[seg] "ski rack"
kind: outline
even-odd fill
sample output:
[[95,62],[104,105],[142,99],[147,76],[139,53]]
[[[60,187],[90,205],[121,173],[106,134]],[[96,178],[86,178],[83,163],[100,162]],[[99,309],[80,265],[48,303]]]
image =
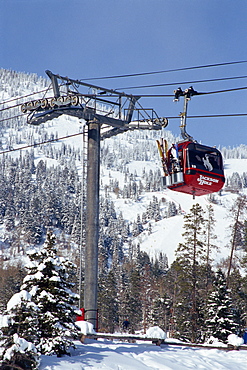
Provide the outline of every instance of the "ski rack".
[[[129,130],[140,129],[150,129],[159,130],[163,127],[166,127],[168,123],[166,118],[159,118],[153,109],[145,109],[141,107],[138,110],[135,106],[140,97],[128,94],[111,89],[101,87],[84,82],[80,80],[76,80],[54,74],[50,71],[46,69],[46,73],[51,80],[52,87],[54,96],[27,102],[21,106],[22,113],[28,113],[27,123],[33,125],[38,125],[58,117],[64,114],[83,119],[87,122],[94,121],[109,128],[101,134],[102,138],[110,137]],[[87,88],[87,91],[83,93],[79,91],[79,87]],[[61,81],[60,85],[57,80]]]

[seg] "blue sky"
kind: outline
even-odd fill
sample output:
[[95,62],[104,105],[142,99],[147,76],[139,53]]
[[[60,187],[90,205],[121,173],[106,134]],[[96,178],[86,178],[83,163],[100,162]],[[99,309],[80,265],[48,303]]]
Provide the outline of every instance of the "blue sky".
[[[0,58],[0,67],[45,76],[46,68],[55,73],[76,79],[147,72],[235,61],[247,60],[247,2],[242,0],[186,0],[59,0],[0,0],[0,35],[1,39]],[[181,82],[247,75],[247,63],[233,65],[118,79],[95,80],[91,83],[110,88],[118,88],[131,94],[172,94],[174,89],[180,86],[185,90],[191,83],[182,84]],[[247,115],[246,117],[189,119],[187,123],[189,134],[202,143],[212,145],[234,146],[247,143]],[[197,115],[247,113],[247,90],[193,97],[189,105],[189,115]],[[141,98],[140,103],[145,107],[155,109],[159,116],[177,116],[183,108],[183,102],[173,103],[172,98]],[[204,92],[247,86],[247,78],[239,80],[192,84],[197,91]],[[173,86],[139,89],[127,89],[127,87],[175,82]],[[169,129],[176,134],[179,132],[179,120],[170,120]]]

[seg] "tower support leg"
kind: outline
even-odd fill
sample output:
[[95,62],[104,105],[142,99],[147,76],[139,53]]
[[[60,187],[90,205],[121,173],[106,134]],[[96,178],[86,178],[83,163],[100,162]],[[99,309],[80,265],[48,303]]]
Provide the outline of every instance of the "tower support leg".
[[98,249],[99,227],[99,181],[100,173],[99,175],[100,167],[100,123],[91,120],[88,124],[88,156],[87,179],[87,197],[86,220],[86,234],[85,257],[85,269],[84,292],[84,298],[85,320],[93,324],[95,330],[97,327],[97,296],[98,274]]

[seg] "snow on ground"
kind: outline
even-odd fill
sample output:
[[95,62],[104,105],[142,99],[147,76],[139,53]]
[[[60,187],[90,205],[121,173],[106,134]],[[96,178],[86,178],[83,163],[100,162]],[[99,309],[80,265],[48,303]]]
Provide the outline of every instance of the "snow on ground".
[[224,172],[226,176],[228,176],[232,175],[233,172],[237,172],[240,174],[247,171],[247,159],[227,159],[225,160],[224,161]]
[[182,233],[183,219],[182,221],[183,216],[179,215],[166,219],[164,219],[158,222],[152,222],[152,234],[148,235],[147,231],[139,235],[135,240],[138,244],[139,242],[141,250],[146,252],[152,257],[158,256],[160,251],[161,251],[167,255],[169,264],[173,262],[175,258],[175,250],[177,249],[179,242],[183,241]]
[[156,346],[150,342],[142,343],[144,342],[130,343],[118,341],[102,340],[91,340],[87,339],[85,344],[76,341],[77,347],[70,357],[57,358],[56,356],[41,356],[41,361],[40,370],[87,370],[91,369],[98,370],[181,370],[191,369],[212,370],[245,370],[247,361],[247,351],[243,350],[237,351],[236,350],[227,352],[215,349],[210,349],[182,347],[169,345],[170,346]]
[[134,174],[136,172],[138,176],[142,176],[143,170],[145,167],[145,172],[148,173],[151,169],[152,171],[160,169],[161,171],[161,167],[160,162],[154,163],[156,162],[140,161],[134,161],[127,164],[127,168],[129,169],[129,172]]

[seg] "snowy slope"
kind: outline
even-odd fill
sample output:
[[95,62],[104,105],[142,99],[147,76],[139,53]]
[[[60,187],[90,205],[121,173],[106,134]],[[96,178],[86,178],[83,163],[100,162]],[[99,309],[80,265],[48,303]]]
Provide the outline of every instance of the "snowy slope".
[[[221,196],[216,194],[215,195],[216,204],[209,202],[209,196],[200,196],[193,200],[192,196],[165,189],[158,192],[147,192],[142,194],[138,202],[130,199],[115,199],[113,194],[114,203],[117,213],[122,212],[124,219],[133,222],[139,213],[140,217],[145,210],[147,206],[155,195],[159,201],[162,199],[168,202],[173,202],[183,211],[179,215],[161,220],[157,222],[151,222],[152,226],[152,233],[149,235],[147,230],[148,226],[145,226],[146,230],[135,239],[135,242],[140,244],[141,250],[145,251],[152,256],[156,255],[161,251],[167,255],[169,265],[174,259],[175,255],[175,251],[179,243],[183,241],[183,215],[189,212],[193,204],[199,203],[206,212],[207,205],[212,204],[214,211],[214,217],[216,221],[214,233],[217,237],[215,243],[218,247],[218,252],[214,251],[212,256],[216,264],[223,258],[227,258],[229,254],[229,250],[227,246],[229,243],[229,226],[231,222],[229,218],[229,210],[236,199],[238,195],[223,190]],[[154,171],[161,168],[158,152],[148,161],[129,161],[126,166],[131,174],[137,174],[137,180],[141,178],[144,169],[147,174],[150,170]],[[119,135],[119,137],[106,140],[106,144],[114,151],[114,145],[113,140],[118,140],[120,146],[136,145],[137,149],[143,140],[148,152],[150,149],[150,141],[155,142],[155,137],[138,135],[136,134],[132,140],[124,135]],[[240,175],[247,171],[247,159],[237,159],[229,158],[224,161],[225,176],[227,178],[236,172]],[[123,174],[119,172],[111,170],[111,178],[119,180],[119,184],[123,184]],[[106,169],[103,173],[102,180],[104,184],[108,184],[109,180]],[[166,132],[169,143],[176,139],[168,132]],[[132,135],[129,132],[128,136]]]
[[[130,221],[136,220],[137,214],[142,214],[145,210],[146,205],[150,202],[154,194],[159,200],[163,198],[167,201],[173,201],[176,205],[181,207],[182,214],[173,217],[167,218],[157,222],[152,221],[152,234],[148,235],[147,229],[136,238],[135,242],[140,244],[141,249],[152,256],[156,255],[161,251],[167,255],[169,264],[174,260],[175,255],[175,251],[179,243],[183,241],[182,233],[184,232],[183,227],[183,215],[189,212],[193,204],[199,203],[201,207],[205,210],[210,203],[213,206],[216,223],[214,232],[217,237],[215,244],[219,247],[218,251],[214,253],[213,257],[216,263],[229,255],[229,250],[227,246],[229,242],[229,226],[231,222],[229,218],[229,209],[238,195],[223,191],[221,196],[215,195],[219,204],[214,204],[209,202],[209,197],[205,196],[197,197],[193,200],[192,196],[173,191],[166,189],[159,192],[151,192],[143,194],[139,202],[135,202],[131,200],[115,199],[114,204],[118,212],[122,212],[124,218]],[[235,172],[241,174],[247,170],[247,159],[227,159],[225,162],[226,176],[230,176]],[[157,164],[150,162],[145,162],[141,163],[137,161],[132,162],[128,165],[130,172],[134,173],[136,171],[138,175],[142,172],[143,168],[147,170],[156,168]],[[111,172],[113,178],[115,174]]]
[[[149,369],[153,370],[186,369],[202,369],[207,370],[218,369],[241,370],[246,368],[247,352],[243,351],[226,352],[213,349],[193,349],[170,346],[166,348],[157,347],[149,343],[139,343],[133,344],[122,342],[115,342],[103,340],[93,341],[88,340],[85,345],[77,342],[77,349],[73,352],[71,357],[42,356],[40,370],[78,370],[85,369],[140,370]],[[181,235],[183,231],[183,215],[188,212],[193,204],[198,202],[204,209],[209,204],[207,196],[200,197],[193,200],[191,196],[166,190],[158,192],[143,193],[140,200],[136,202],[131,199],[117,199],[114,194],[110,194],[118,214],[122,211],[124,219],[132,222],[136,220],[137,214],[142,214],[154,195],[159,199],[164,198],[168,201],[172,201],[181,206],[182,214],[156,222],[152,221],[152,232],[149,236],[146,230],[135,239],[136,243],[140,243],[141,249],[147,251],[150,255],[154,255],[161,251],[167,254],[169,264],[173,261],[175,251],[179,243],[183,240]],[[216,262],[228,255],[227,243],[229,239],[228,228],[230,222],[228,218],[229,208],[238,195],[222,191],[222,197],[217,196],[218,204],[213,204],[216,222],[215,231],[217,235],[217,244],[221,249],[215,256]],[[51,134],[55,134],[59,137],[80,132],[83,124],[74,118],[64,116],[42,125],[42,129]],[[12,143],[13,147],[18,148],[30,143],[28,138],[32,135],[38,142],[42,141],[40,131],[37,127],[29,127],[23,117],[22,127],[18,127],[20,138],[19,142]],[[130,174],[135,172],[140,176],[145,166],[146,172],[160,168],[158,155],[151,160],[147,161],[129,161],[128,167]],[[247,171],[247,159],[227,159],[225,162],[226,176],[230,176],[234,172],[242,173]],[[14,94],[22,95],[41,89],[34,77],[32,81],[25,80],[25,76],[21,75],[18,80],[20,90]],[[45,159],[48,165],[56,164],[56,160],[45,157],[40,147],[36,147],[34,151],[36,164],[40,159]],[[7,129],[2,135],[3,151],[7,148],[8,139],[16,133],[16,128],[12,127]],[[135,147],[138,143],[125,135],[120,135],[115,140],[126,146]],[[101,171],[102,188],[100,192],[104,193],[104,185],[109,183],[109,170],[102,166]],[[116,169],[110,169],[111,179],[118,179],[121,186],[124,181],[124,174]],[[72,146],[80,149],[82,145],[82,137],[78,136],[65,141]],[[6,87],[0,93],[0,101],[7,100],[12,96],[11,89]],[[151,139],[152,133],[148,133],[146,139],[141,138],[138,142],[146,140],[148,152]],[[111,147],[114,141],[110,139],[105,141]],[[82,167],[82,163],[77,163],[79,172]],[[57,146],[61,145],[62,141],[51,144]],[[19,156],[19,151],[10,155]],[[47,85],[43,82],[43,88]],[[172,135],[168,134],[172,141]]]
[[[159,200],[163,198],[168,202],[173,201],[176,205],[182,209],[182,214],[156,222],[152,222],[152,233],[150,236],[146,230],[136,238],[135,242],[140,244],[141,250],[145,251],[152,256],[156,255],[161,251],[167,255],[169,265],[174,259],[175,251],[179,243],[183,241],[182,235],[183,229],[183,215],[189,211],[193,204],[198,203],[205,209],[209,202],[207,196],[197,197],[194,201],[190,195],[180,193],[169,190],[163,190],[159,192],[147,192],[142,194],[138,203],[131,199],[118,198],[112,193],[108,194],[114,202],[114,205],[118,215],[121,211],[125,220],[132,222],[145,211],[147,206],[155,195]],[[217,200],[222,204],[213,204],[216,222],[215,233],[217,236],[217,244],[221,250],[215,256],[217,263],[223,257],[228,256],[228,250],[226,246],[229,241],[228,230],[229,219],[227,219],[228,209],[236,198],[236,194],[223,192],[221,197],[217,196]],[[79,121],[75,118],[64,116],[53,120],[43,125],[45,131],[58,137],[80,133],[84,123]],[[151,170],[161,169],[159,160],[158,156],[151,161],[130,161],[127,166],[130,173],[136,173],[140,177],[144,168],[147,173]],[[101,190],[102,195],[104,195],[104,186],[109,184],[110,180],[118,179],[121,188],[124,182],[124,173],[118,171],[113,169],[108,170],[103,166],[101,168],[101,179],[102,183]],[[226,176],[230,176],[234,172],[242,173],[247,171],[247,159],[227,159],[225,162]],[[77,148],[82,148],[82,136],[77,136],[72,138],[56,142],[51,145],[55,147],[60,146],[63,142]],[[56,164],[56,160],[46,157],[40,147],[34,148],[35,158],[35,165],[41,159],[45,160],[48,166]],[[28,136],[31,132],[37,142],[42,141],[36,127],[23,125],[23,136]],[[119,135],[118,140],[126,145],[134,145],[125,141],[125,135]],[[77,163],[79,174],[82,172],[82,163]],[[111,148],[111,139],[107,139],[103,145],[109,145]],[[25,142],[23,141],[19,144],[15,145],[16,148],[24,146]],[[19,156],[19,152],[15,152],[11,155]],[[11,129],[5,135],[11,135]]]
[[[152,221],[152,232],[149,236],[146,230],[136,238],[135,242],[140,244],[141,249],[153,255],[161,251],[167,254],[169,264],[173,261],[175,251],[179,243],[183,240],[181,235],[183,231],[183,214],[187,213],[193,204],[198,202],[204,209],[209,204],[207,196],[199,197],[193,200],[191,196],[167,190],[156,192],[142,193],[140,200],[136,202],[131,199],[116,198],[115,194],[110,192],[109,196],[113,201],[118,215],[122,211],[124,219],[134,223],[139,213],[140,217],[155,194],[158,200],[164,198],[167,202],[172,201],[182,210],[182,214],[156,222]],[[124,162],[130,173],[136,173],[140,178],[144,168],[147,173],[161,168],[160,162],[156,147],[155,139],[162,135],[158,132],[146,131],[137,131],[125,133],[101,142],[101,148],[108,147],[113,156],[117,157],[121,151],[124,158],[126,148],[132,148],[133,153],[144,151],[149,160],[135,160],[123,158],[118,160]],[[19,148],[31,143],[31,138],[37,142],[42,142],[42,132],[48,133],[48,138],[53,134],[56,138],[80,133],[85,122],[65,115],[36,127],[28,125],[24,116],[20,120],[18,128],[18,140],[10,144],[15,148]],[[215,232],[220,250],[215,257],[217,261],[229,254],[226,246],[229,240],[228,229],[229,222],[227,218],[229,209],[237,195],[223,192],[221,197],[217,196],[218,204],[213,204],[216,219]],[[14,73],[14,96],[19,96],[43,89],[48,86],[48,82],[33,75],[29,76],[12,72],[4,72],[2,83],[4,88],[0,92],[0,101],[7,100],[13,97],[13,88],[10,83],[9,76]],[[104,196],[104,187],[111,180],[117,179],[121,188],[124,184],[124,173],[115,168],[107,169],[101,165],[101,192]],[[243,173],[247,171],[247,159],[226,159],[225,164],[225,176],[231,176],[233,172]],[[63,142],[78,149],[82,148],[82,135],[49,144],[54,147],[61,146]],[[45,160],[48,166],[58,163],[55,159],[45,157],[41,147],[34,147],[35,165],[41,159]],[[16,129],[14,125],[2,132],[3,151],[7,149],[11,138],[16,134]],[[170,143],[177,139],[168,131],[163,131]],[[77,166],[80,174],[82,169],[82,163],[77,162]],[[19,156],[20,152],[10,153],[14,156]],[[16,90],[16,81],[18,81],[19,91]],[[20,114],[20,106],[15,114]],[[15,103],[9,102],[9,106]]]
[[[160,250],[167,254],[168,262],[171,263],[174,259],[174,253],[179,243],[183,241],[182,233],[184,232],[183,227],[184,219],[183,221],[183,214],[158,221],[157,223],[153,223],[153,232],[150,236],[142,235],[139,237],[141,246],[141,249],[149,253],[155,254]],[[221,198],[224,198],[224,205],[213,204],[214,212],[214,216],[216,220],[215,229],[215,234],[217,237],[216,243],[220,249],[214,257],[218,263],[222,257],[226,257],[228,254],[228,250],[226,246],[229,242],[229,226],[231,221],[228,217],[228,210],[236,196],[228,193],[223,193]],[[207,196],[199,197],[193,200],[191,196],[172,191],[168,189],[164,191],[162,195],[180,205],[184,214],[188,213],[193,204],[199,203],[204,210],[206,210],[206,206],[210,204]]]
[[[167,255],[169,265],[174,259],[175,251],[179,243],[183,241],[182,235],[183,229],[183,215],[188,213],[193,204],[198,203],[202,206],[204,211],[209,203],[208,196],[197,197],[195,200],[189,195],[165,189],[159,192],[147,192],[142,194],[140,200],[137,202],[131,199],[118,198],[112,193],[108,194],[114,202],[114,205],[118,215],[121,211],[125,220],[132,222],[145,211],[147,206],[155,195],[160,201],[163,197],[167,202],[172,201],[182,210],[182,214],[155,222],[151,222],[152,226],[152,232],[150,236],[146,230],[136,238],[135,242],[140,244],[141,250],[145,251],[152,256],[156,255],[161,251]],[[237,195],[223,191],[222,196],[216,196],[217,200],[222,204],[212,204],[214,209],[216,222],[215,229],[215,233],[217,236],[217,244],[219,247],[219,251],[214,257],[218,263],[222,257],[227,257],[228,253],[227,245],[229,241],[228,225],[230,221],[227,217],[229,209]],[[43,125],[45,130],[50,134],[55,134],[59,137],[75,134],[81,131],[83,123],[74,118],[65,116],[56,119]],[[151,161],[130,161],[127,166],[130,173],[136,173],[141,176],[143,169],[147,172],[156,170],[160,168],[158,155]],[[118,179],[121,188],[124,182],[124,173],[118,171],[114,169],[108,170],[103,166],[101,168],[101,179],[102,183],[101,190],[102,195],[104,195],[104,186],[109,184],[110,180]],[[235,171],[241,174],[247,170],[247,159],[227,159],[225,162],[225,172],[226,176],[231,176]],[[82,148],[82,136],[76,136],[76,137],[56,142],[51,145],[58,146],[63,142],[77,148]],[[56,160],[45,157],[42,151],[37,147],[35,150],[35,164],[41,159],[46,161],[48,166],[56,163]],[[23,130],[32,132],[37,141],[41,141],[35,127],[24,127]],[[78,162],[78,170],[80,174],[82,169],[82,164]],[[124,135],[119,135],[120,142],[125,140]],[[19,155],[19,152],[14,152],[15,157]],[[126,142],[124,145],[133,145]],[[23,146],[22,142],[17,148]],[[106,143],[111,140],[107,138]],[[11,134],[6,131],[6,135]]]

